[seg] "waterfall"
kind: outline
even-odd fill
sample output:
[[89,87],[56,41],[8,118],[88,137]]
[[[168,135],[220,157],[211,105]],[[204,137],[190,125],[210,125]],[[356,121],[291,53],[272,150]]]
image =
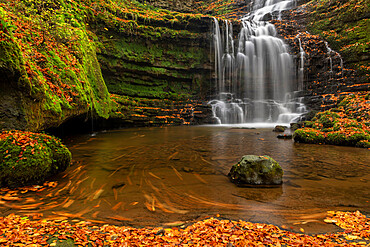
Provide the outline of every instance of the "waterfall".
[[[298,91],[303,89],[303,74],[302,78],[302,87],[297,85],[297,81],[294,61],[288,50],[288,46],[280,39],[276,37],[277,33],[275,26],[268,22],[262,21],[268,18],[281,18],[281,12],[295,5],[297,1],[257,0],[253,2],[252,12],[242,18],[242,24],[238,39],[233,39],[232,22],[224,21],[222,30],[218,21],[214,18],[213,42],[215,51],[215,61],[216,83],[215,87],[217,98],[209,102],[212,106],[214,117],[223,124],[234,124],[260,122],[283,123],[288,123],[300,115],[305,108],[296,96]],[[304,49],[301,55],[304,59]],[[304,64],[302,60],[302,74]]]

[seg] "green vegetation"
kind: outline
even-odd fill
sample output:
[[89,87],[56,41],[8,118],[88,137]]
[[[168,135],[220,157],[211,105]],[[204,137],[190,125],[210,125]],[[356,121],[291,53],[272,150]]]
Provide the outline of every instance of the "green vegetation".
[[309,5],[310,7],[311,21],[308,26],[309,30],[313,33],[321,36],[330,43],[330,46],[344,56],[345,60],[354,68],[358,70],[369,78],[370,72],[369,58],[370,48],[370,21],[368,13],[370,12],[369,8],[370,4],[370,0],[354,0],[342,1],[320,0],[312,0]]
[[15,187],[33,183],[42,183],[47,178],[61,171],[63,171],[69,166],[71,159],[71,154],[67,148],[61,143],[59,139],[43,134],[38,134],[30,132],[14,131],[3,131],[0,135],[0,187],[6,186]]
[[22,111],[26,113],[28,125],[27,129],[35,130],[47,127],[68,117],[71,113],[84,112],[94,110],[99,116],[108,117],[110,103],[107,89],[104,83],[96,56],[96,47],[93,41],[94,35],[88,31],[84,22],[83,12],[79,12],[74,2],[61,0],[57,1],[50,1],[30,0],[26,1],[0,1],[0,13],[2,21],[0,28],[0,50],[7,56],[3,56],[2,64],[21,74],[19,85],[23,89],[25,97],[30,99],[24,103]]
[[[113,92],[134,97],[155,98],[161,99],[168,98],[173,99],[187,97],[198,93],[201,76],[189,73],[189,69],[199,69],[207,59],[195,44],[194,39],[199,39],[198,23],[204,16],[200,14],[184,13],[157,8],[137,1],[119,0],[115,1],[49,0],[20,0],[12,1],[0,0],[0,66],[8,71],[5,77],[20,75],[16,87],[21,93],[20,106],[14,106],[20,115],[25,115],[27,123],[24,127],[29,130],[38,130],[58,125],[71,116],[88,113],[107,118],[112,110],[108,89]],[[174,44],[180,40],[187,40],[188,44],[182,47]],[[107,72],[103,80],[101,66],[99,61]],[[5,122],[0,121],[1,125],[8,126]]]
[[207,13],[211,12],[213,16],[216,16],[221,18],[226,17],[230,18],[234,18],[236,17],[235,13],[238,9],[234,6],[234,3],[237,7],[238,1],[234,0],[216,0],[208,1],[210,0],[206,1],[201,1],[200,4],[200,8],[203,12]]
[[298,142],[317,144],[330,144],[337,145],[354,146],[368,148],[370,147],[370,107],[369,100],[370,94],[352,94],[344,97],[338,105],[337,107],[326,111],[317,113],[313,119],[304,123],[304,128],[296,130],[294,134],[294,140]]

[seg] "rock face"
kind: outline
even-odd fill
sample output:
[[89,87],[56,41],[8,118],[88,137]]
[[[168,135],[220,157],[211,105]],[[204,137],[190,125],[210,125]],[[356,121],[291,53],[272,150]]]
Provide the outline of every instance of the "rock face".
[[232,167],[228,175],[231,181],[239,186],[256,185],[277,185],[282,184],[283,171],[280,165],[274,160],[271,157],[264,155],[265,156],[247,155],[242,157],[240,161]]
[[[207,18],[202,18],[198,19],[191,19],[178,23],[173,27],[167,23],[136,21],[141,25],[149,29],[156,30],[158,25],[162,25],[164,30],[160,29],[157,33],[146,33],[140,30],[134,36],[129,31],[118,29],[113,26],[109,28],[110,32],[97,31],[98,39],[104,44],[97,55],[101,67],[104,80],[110,93],[132,97],[152,99],[168,99],[177,101],[179,96],[183,96],[187,98],[197,95],[197,98],[203,98],[208,95],[210,76],[213,68],[210,62],[210,39],[208,31],[211,29],[211,19]],[[91,23],[91,27],[100,30],[104,30],[101,24],[95,25]]]
[[[301,43],[304,54],[303,92],[304,102],[310,109],[317,110],[327,110],[335,106],[340,96],[361,91],[369,91],[369,60],[366,53],[366,48],[368,45],[363,37],[364,22],[369,21],[363,16],[366,11],[366,7],[362,8],[354,8],[358,1],[332,1],[326,0],[324,1],[312,1],[308,4],[303,4],[306,1],[300,1],[302,4],[291,10],[283,13],[282,21],[272,21],[276,26],[278,33],[290,47],[293,54],[296,58],[296,64],[299,65],[301,57],[299,43]],[[353,16],[353,20],[344,20],[347,15]],[[356,13],[348,14],[355,10]],[[331,20],[335,20],[335,25]]]
[[[212,27],[212,21],[209,15],[231,19],[235,35],[239,25],[235,20],[248,12],[255,1],[247,0],[224,1],[206,0],[201,1],[189,0],[154,0],[122,1],[118,4],[113,4],[109,1],[77,1],[73,4],[66,0],[60,0],[42,7],[19,0],[14,0],[14,5],[0,4],[0,18],[4,21],[0,28],[0,129],[20,129],[36,131],[56,126],[75,118],[112,118],[120,124],[141,122],[145,125],[161,123],[205,123],[210,121],[210,111],[205,107],[193,108],[191,117],[177,116],[177,110],[188,114],[190,107],[186,104],[181,106],[181,102],[195,99],[204,104],[209,99],[215,75],[210,31]],[[297,7],[289,11],[284,11],[282,20],[271,20],[276,27],[279,37],[284,38],[295,58],[297,66],[303,61],[302,95],[308,108],[317,110],[328,109],[335,105],[339,96],[359,91],[369,91],[369,63],[367,30],[369,13],[367,5],[355,0],[341,1],[322,0],[318,1],[299,0]],[[139,102],[125,112],[112,101],[113,94],[128,98],[130,102]],[[174,101],[175,107],[158,109],[156,101]],[[306,55],[301,60],[300,45]],[[55,28],[53,23],[58,23],[64,28]],[[140,104],[142,99],[154,102]],[[353,69],[360,70],[360,77]],[[170,110],[170,114],[165,114],[164,110]],[[28,20],[29,13],[35,14]],[[329,41],[329,47],[323,39]],[[144,114],[139,113],[145,108]]]
[[[67,121],[77,118],[93,119],[113,117],[123,123],[141,121],[143,114],[132,115],[127,114],[119,119],[116,115],[121,111],[115,108],[114,94],[125,97],[131,102],[137,102],[136,107],[148,107],[146,103],[140,104],[142,100],[169,101],[180,108],[191,108],[186,105],[180,106],[180,103],[194,99],[204,102],[209,90],[209,82],[212,78],[212,69],[210,55],[209,31],[212,24],[210,17],[201,14],[185,13],[193,5],[193,1],[175,1],[175,6],[164,1],[149,1],[155,7],[147,5],[147,1],[135,2],[125,1],[117,5],[109,2],[99,2],[94,0],[89,2],[77,1],[82,4],[72,4],[68,1],[62,0],[52,5],[39,7],[15,0],[17,8],[0,3],[0,18],[5,21],[0,27],[0,129],[19,129],[37,131],[59,126]],[[43,20],[46,14],[65,21],[59,24],[65,29],[44,28]],[[194,122],[200,122],[212,115],[208,109],[199,110],[194,106],[191,112]],[[172,122],[164,119],[167,115],[161,110],[150,109],[150,116],[157,114],[159,122]],[[29,24],[24,19],[30,12],[35,13]],[[62,18],[72,13],[71,22]],[[190,121],[178,121],[179,125]],[[47,21],[54,23],[54,18]]]

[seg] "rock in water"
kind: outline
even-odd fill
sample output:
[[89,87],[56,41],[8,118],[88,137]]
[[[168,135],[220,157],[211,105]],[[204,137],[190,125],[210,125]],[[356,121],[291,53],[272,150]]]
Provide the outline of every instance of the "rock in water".
[[280,134],[276,137],[279,139],[292,139],[293,137],[293,135],[291,134]]
[[228,176],[232,182],[240,186],[247,185],[277,185],[282,184],[283,171],[281,167],[275,160],[270,157],[265,155],[263,156],[247,155],[242,157],[240,161],[232,167],[228,175]]
[[286,126],[278,125],[274,127],[276,128],[273,129],[274,132],[283,132],[288,128]]

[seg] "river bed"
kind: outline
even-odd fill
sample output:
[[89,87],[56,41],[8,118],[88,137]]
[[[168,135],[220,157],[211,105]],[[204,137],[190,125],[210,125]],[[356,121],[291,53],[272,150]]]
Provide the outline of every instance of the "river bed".
[[[338,231],[336,226],[322,222],[328,210],[360,211],[368,216],[370,212],[370,153],[368,149],[322,145],[314,145],[295,143],[291,140],[276,139],[277,133],[272,132],[272,128],[255,129],[226,126],[181,126],[157,128],[134,128],[69,137],[64,141],[72,153],[75,164],[53,179],[58,182],[55,187],[50,187],[38,192],[19,194],[22,200],[0,205],[3,216],[12,213],[23,214],[42,213],[44,217],[60,217],[76,221],[81,220],[139,227],[156,226],[177,226],[213,216],[231,219],[274,224],[290,230],[297,231],[304,229],[306,233],[316,233]],[[271,188],[240,188],[230,182],[227,175],[232,165],[238,162],[242,156],[247,154],[268,155],[278,161],[284,170],[283,185]],[[23,207],[26,201],[38,206]]]

